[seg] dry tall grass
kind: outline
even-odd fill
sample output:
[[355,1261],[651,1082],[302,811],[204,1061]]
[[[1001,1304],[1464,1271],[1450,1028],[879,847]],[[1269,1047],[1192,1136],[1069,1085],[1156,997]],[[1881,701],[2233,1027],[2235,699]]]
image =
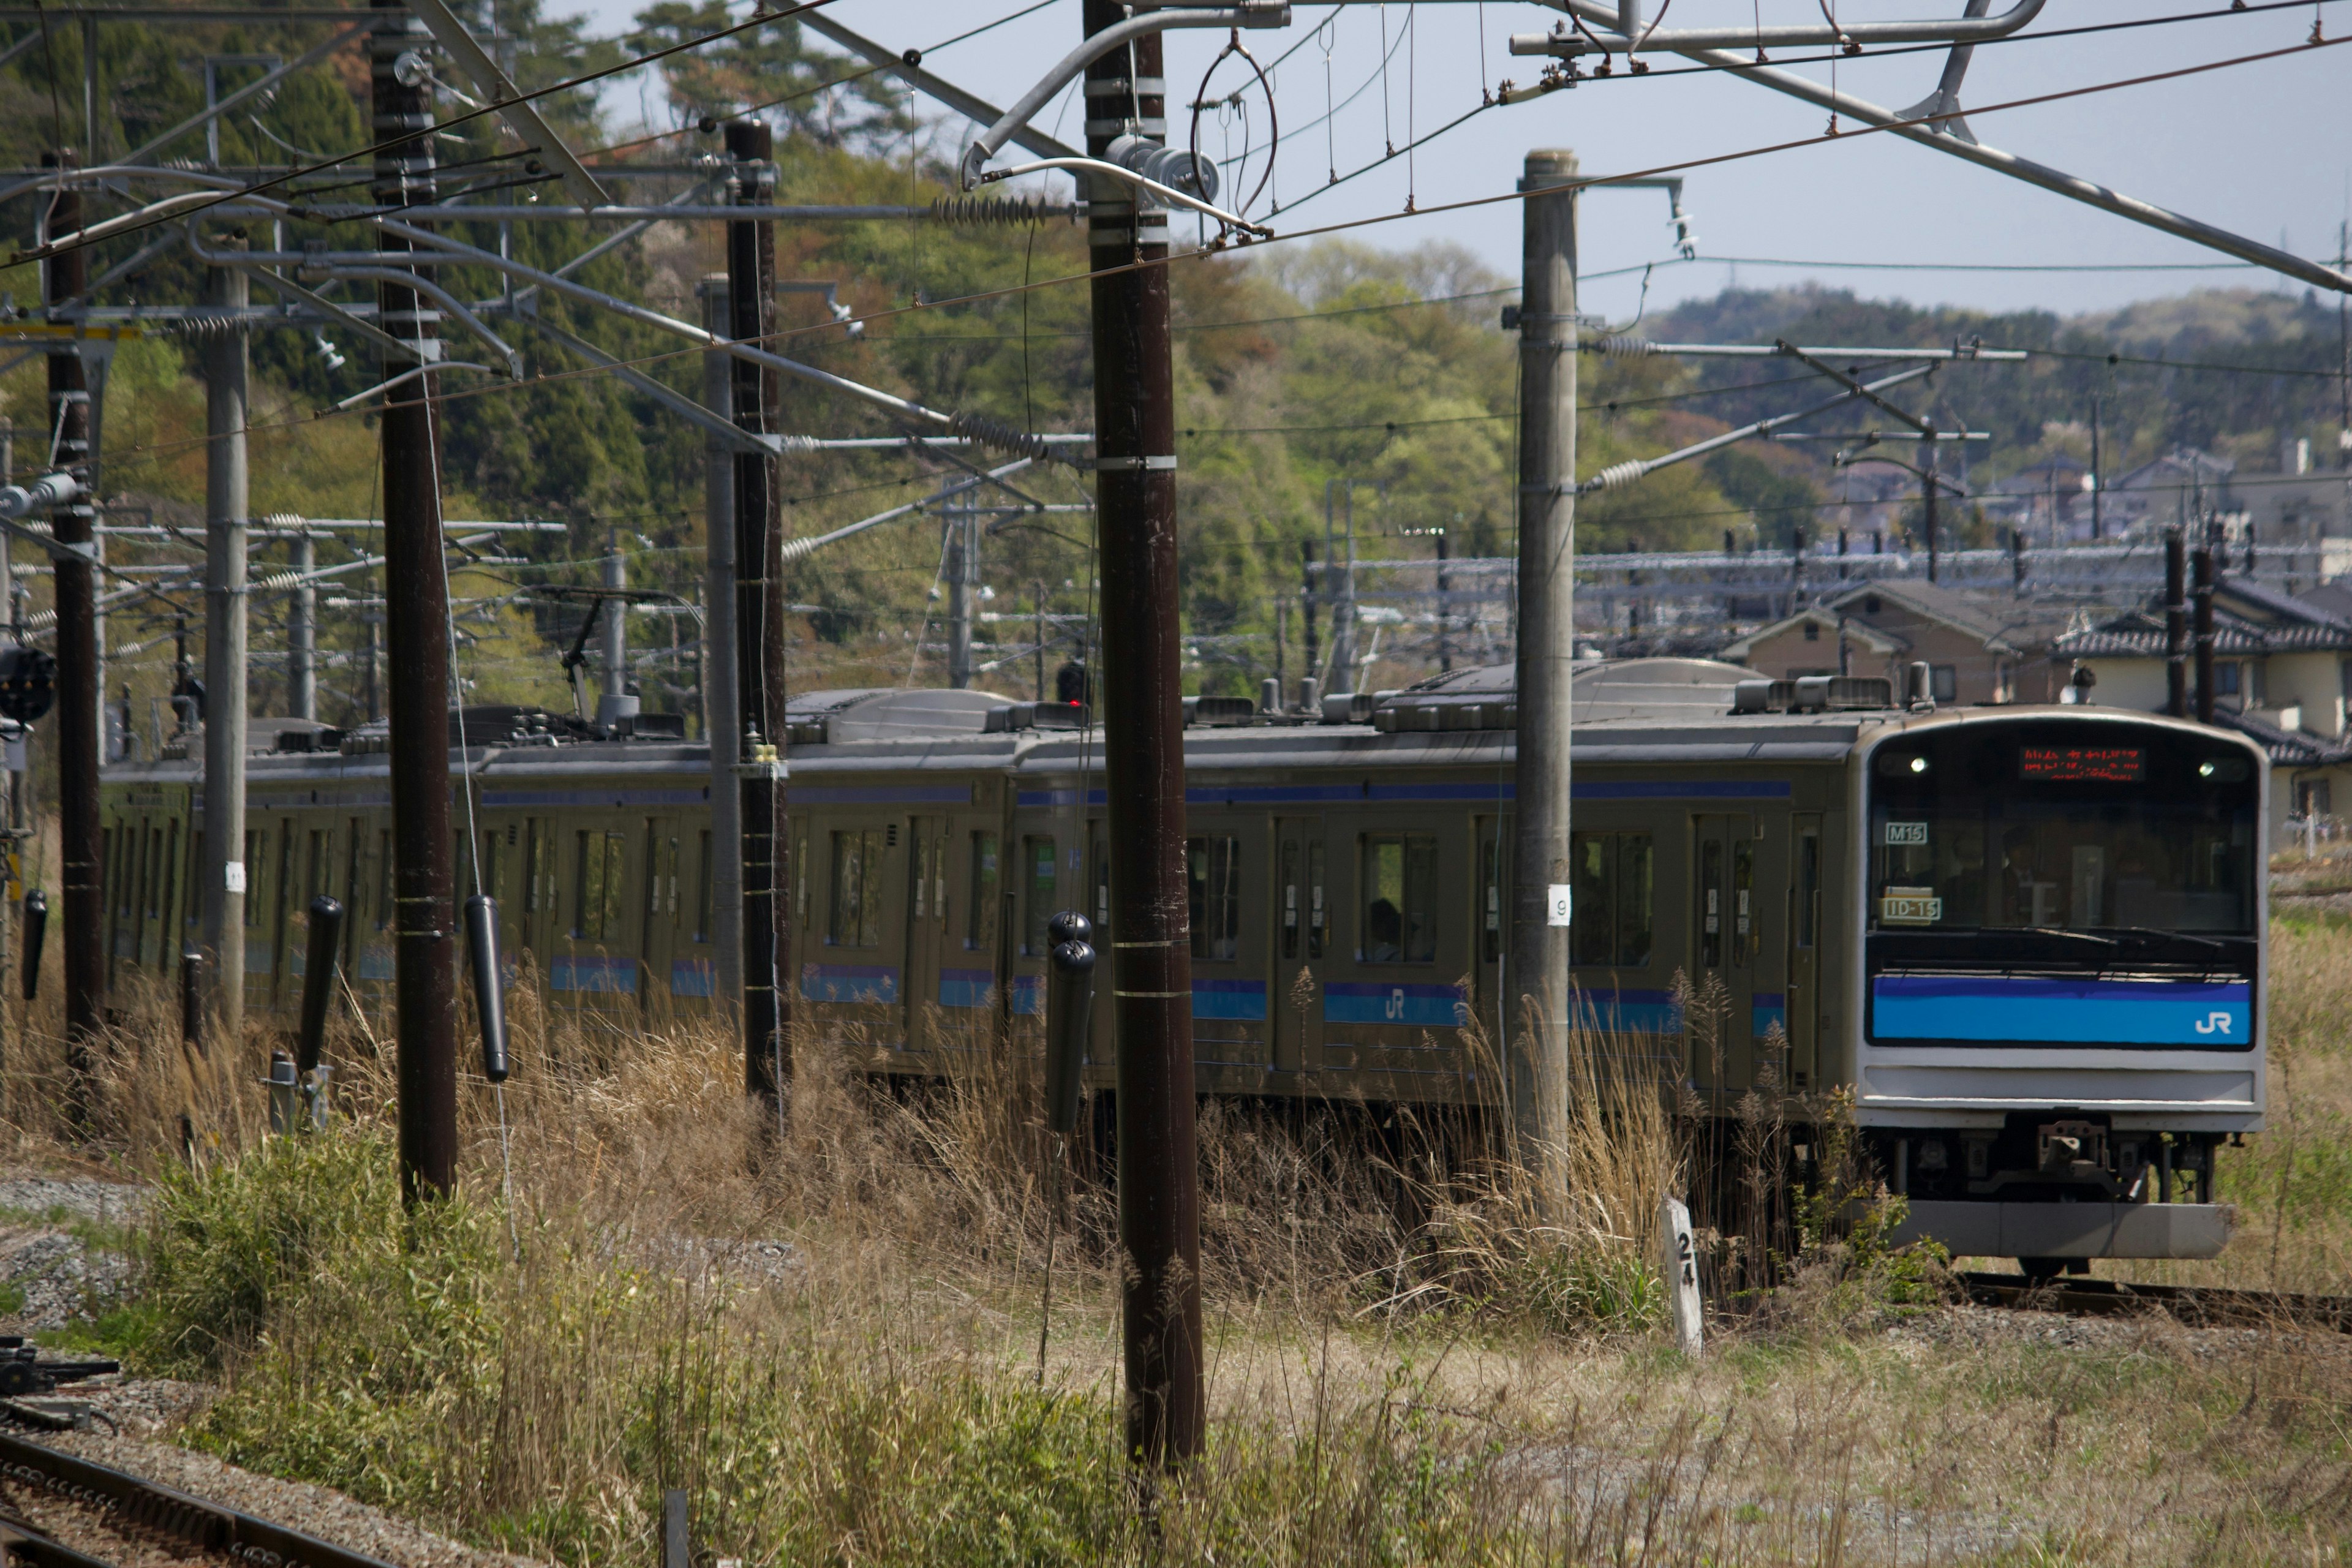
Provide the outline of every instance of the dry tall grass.
[[[1691,1123],[1614,1041],[1576,1035],[1567,1205],[1537,1194],[1470,1119],[1399,1119],[1345,1105],[1295,1118],[1218,1102],[1202,1107],[1203,1290],[1211,1332],[1212,1447],[1192,1472],[1139,1500],[1118,1447],[1117,1250],[1101,1172],[1060,1185],[1034,1117],[1034,1037],[986,1040],[955,1085],[895,1090],[869,1080],[870,1040],[804,1038],[783,1124],[744,1103],[733,1039],[708,1024],[553,1010],[530,975],[513,997],[516,1072],[502,1099],[467,1080],[461,1200],[420,1223],[401,1216],[390,1156],[391,1077],[382,1022],[344,1012],[331,1040],[341,1119],[331,1136],[264,1137],[259,1043],[190,1056],[161,997],[134,1001],[101,1052],[86,1139],[62,1119],[62,1060],[42,1024],[5,1062],[7,1128],[26,1158],[88,1148],[163,1183],[142,1300],[110,1329],[152,1365],[217,1379],[224,1392],[189,1436],[244,1462],[340,1486],[473,1536],[574,1563],[651,1562],[660,1489],[690,1489],[698,1548],[758,1563],[985,1563],[2180,1562],[2340,1551],[2352,1479],[2335,1415],[2352,1401],[2344,1342],[2120,1324],[2057,1340],[1937,1311],[1893,1321],[1882,1310],[1752,1314],[1695,1367],[1662,1349],[1646,1240],[1657,1194],[1685,1183]],[[1782,1166],[1789,1127],[1761,1093],[1730,1119],[1729,1260],[1786,1256],[1794,1217],[1732,1202]],[[2281,987],[2320,987],[2352,975],[2352,942],[2281,952]],[[1053,1302],[1043,1375],[1036,1359],[1049,1246]],[[179,1170],[182,1115],[194,1131],[195,1173]]]

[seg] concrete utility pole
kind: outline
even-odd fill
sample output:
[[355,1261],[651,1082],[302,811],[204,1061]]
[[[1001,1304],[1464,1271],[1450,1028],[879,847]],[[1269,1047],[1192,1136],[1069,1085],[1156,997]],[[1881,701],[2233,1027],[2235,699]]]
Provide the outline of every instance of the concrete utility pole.
[[2188,711],[2186,567],[2184,539],[2178,528],[2165,531],[2165,612],[2168,695],[2166,710],[2170,716],[2184,717]]
[[[58,702],[57,733],[59,764],[65,1005],[68,1117],[79,1127],[89,1110],[89,1047],[101,1027],[106,977],[102,939],[103,844],[100,806],[101,683],[92,560],[61,555],[55,560],[53,584],[57,614]],[[59,545],[91,545],[95,539],[95,510],[91,501],[93,431],[88,375],[79,343],[69,343],[47,355],[48,416],[56,445],[50,461],[80,481],[78,499],[50,514],[54,538]],[[79,297],[87,289],[87,248],[76,247],[53,257],[43,264],[44,297],[52,304]],[[49,206],[43,238],[79,232],[83,220],[82,195],[69,188],[59,191]],[[69,170],[77,162],[70,149],[43,154],[44,167]]]
[[[714,952],[712,998],[715,1010],[724,1013],[739,1007],[743,985],[741,837],[741,806],[736,773],[742,731],[737,692],[738,669],[734,540],[734,447],[714,433],[706,438],[706,588],[702,674],[705,731],[710,747],[711,854],[709,858],[711,930],[707,933]],[[714,349],[702,355],[704,405],[723,417],[732,417],[731,356]],[[705,330],[722,337],[730,333],[731,319],[726,276],[707,276],[699,288]]]
[[[234,1048],[243,1037],[247,868],[244,860],[247,714],[247,524],[249,507],[247,426],[248,411],[248,339],[234,329],[213,336],[205,344],[207,398],[205,660],[204,864],[202,874],[203,945],[212,963],[218,1036]],[[220,268],[209,277],[214,301],[226,310],[242,310],[248,299],[247,275],[240,268]]]
[[[451,853],[448,611],[444,568],[435,415],[430,375],[420,375],[387,395],[381,419],[394,885],[400,1161],[404,1197],[411,1203],[453,1191],[457,1149],[456,1071],[455,889]],[[430,106],[421,86],[404,86],[395,70],[402,55],[432,50],[430,33],[394,0],[370,0],[383,14],[370,35],[374,134],[379,142],[416,133],[375,153],[372,198],[385,208],[427,204],[435,198]],[[438,311],[412,289],[388,282],[378,285],[379,321],[386,332],[414,343],[412,355],[384,354],[385,379],[437,358]],[[380,241],[386,251],[410,247],[388,234]]]
[[943,505],[946,565],[945,584],[949,612],[948,644],[949,684],[951,689],[968,689],[973,678],[973,641],[978,584],[978,514],[975,504],[966,500],[948,501]]
[[308,578],[316,569],[315,537],[306,531],[293,541],[293,569],[305,578],[290,593],[288,612],[288,689],[289,716],[315,721],[317,717],[316,683],[316,589]]
[[[635,706],[627,696],[627,601],[617,597],[606,600],[601,608],[603,624],[600,632],[601,689],[597,717],[599,724],[611,725],[620,717],[633,715]],[[603,562],[603,586],[614,590],[625,590],[627,583],[626,564],[615,536]]]
[[[1110,944],[1118,1068],[1118,1162],[1127,1447],[1133,1460],[1174,1466],[1201,1451],[1205,1421],[1199,1274],[1199,1209],[1188,905],[1184,865],[1185,800],[1179,634],[1174,404],[1168,271],[1165,209],[1141,209],[1131,186],[1087,174],[1099,532],[1105,747],[1111,886]],[[1166,104],[1161,37],[1150,32],[1088,66],[1084,83],[1088,155],[1104,160],[1115,137],[1129,132],[1164,140]],[[1118,0],[1085,0],[1082,25],[1092,35],[1126,19]]]
[[[1523,283],[1520,310],[1521,411],[1517,663],[1516,834],[1509,973],[1520,1008],[1507,1042],[1513,1125],[1530,1159],[1541,1161],[1549,1186],[1566,1126],[1566,1039],[1570,1021],[1570,742],[1574,648],[1573,594],[1577,358],[1576,297],[1576,196],[1572,192],[1523,202]],[[1570,151],[1540,149],[1528,154],[1520,190],[1533,193],[1573,181],[1579,163]]]
[[[781,489],[777,458],[772,450],[738,451],[734,465],[737,682],[744,743],[754,748],[739,771],[742,880],[743,1021],[747,1092],[774,1101],[781,1114],[781,1089],[790,1074],[790,1004],[782,984],[789,951],[789,842],[784,781],[786,612],[781,564]],[[776,328],[774,221],[744,219],[727,226],[731,338],[768,344]],[[772,131],[762,122],[737,120],[724,129],[734,205],[765,204],[772,188]],[[781,395],[781,374],[772,369],[733,358],[730,369],[734,418],[740,428],[761,436],[773,434]]]

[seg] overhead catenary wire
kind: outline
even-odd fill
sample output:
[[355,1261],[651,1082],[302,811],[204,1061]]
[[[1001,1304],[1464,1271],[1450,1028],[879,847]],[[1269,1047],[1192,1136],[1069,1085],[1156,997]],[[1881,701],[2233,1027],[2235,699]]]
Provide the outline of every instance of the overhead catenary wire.
[[[1970,110],[1975,116],[2061,101],[2278,59],[2352,42],[2352,37],[2308,41],[2279,48],[2105,82],[2061,89]],[[869,322],[911,313],[1013,297],[1032,289],[1057,287],[1225,253],[1214,248],[1132,260],[1056,278],[982,290],[961,296],[872,312],[862,318]],[[1827,138],[1807,137],[1696,157],[1612,174],[1590,176],[1570,182],[1570,188],[1588,189],[1624,181],[1720,165],[1822,145]],[[1526,199],[1524,193],[1513,190],[1438,204],[1412,214],[1378,214],[1278,235],[1257,245],[1299,240],[1370,227],[1415,216],[1425,217]],[[494,386],[433,392],[432,401],[442,402],[603,372],[609,367],[593,367]],[[1843,142],[1927,123],[1926,117],[1857,126],[1837,138]],[[812,327],[782,329],[757,341],[766,342],[826,328]],[[150,444],[131,451],[159,451],[205,439],[194,437],[188,441]],[[689,351],[676,351],[625,363],[651,363]],[[291,428],[307,420],[290,420],[278,426],[251,428]],[[449,244],[443,236],[429,235],[430,243]],[[308,418],[328,416],[322,410]],[[2339,280],[2352,289],[2352,279]]]

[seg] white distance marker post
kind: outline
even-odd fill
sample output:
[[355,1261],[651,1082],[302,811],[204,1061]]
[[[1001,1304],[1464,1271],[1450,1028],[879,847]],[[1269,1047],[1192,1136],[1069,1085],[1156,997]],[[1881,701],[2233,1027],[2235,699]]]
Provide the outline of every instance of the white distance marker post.
[[1676,1347],[1683,1354],[1696,1358],[1702,1351],[1702,1311],[1696,1274],[1695,1244],[1688,1209],[1681,1200],[1667,1195],[1661,1200],[1658,1221],[1662,1276],[1667,1286]]

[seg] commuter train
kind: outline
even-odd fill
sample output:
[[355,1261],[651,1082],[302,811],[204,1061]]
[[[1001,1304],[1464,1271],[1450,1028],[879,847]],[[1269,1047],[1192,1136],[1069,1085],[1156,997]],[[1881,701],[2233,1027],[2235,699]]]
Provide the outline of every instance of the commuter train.
[[[2238,732],[2095,706],[1944,708],[1895,701],[1885,680],[1823,677],[1775,683],[1706,660],[1592,664],[1575,681],[1572,979],[1582,1016],[1664,1053],[1702,1104],[1724,1109],[1768,1073],[1797,1094],[1851,1093],[1853,1118],[1921,1233],[1965,1253],[2043,1260],[2215,1255],[2229,1224],[2210,1197],[2215,1148],[2263,1121],[2266,755]],[[1507,974],[1515,710],[1508,668],[1458,671],[1385,697],[1331,697],[1316,714],[1269,713],[1239,698],[1188,701],[1185,738],[1193,1033],[1202,1093],[1453,1104],[1493,1102],[1496,1069],[1465,1022],[1498,1039]],[[860,1026],[887,1073],[947,1075],[1001,1018],[1040,1009],[1049,916],[1067,906],[1109,921],[1100,736],[1074,708],[958,690],[871,689],[803,693],[790,705],[791,975],[803,1016]],[[629,1015],[709,1007],[716,973],[708,749],[652,717],[605,732],[532,710],[470,708],[455,817],[501,911],[504,942],[558,1005]],[[345,901],[348,973],[387,993],[392,972],[388,757],[382,725],[341,733],[262,721],[248,767],[247,1006],[289,1015],[299,997],[303,910],[321,891]],[[115,970],[163,977],[195,935],[202,744],[110,768],[104,788],[107,945]],[[1111,1085],[1108,984],[1099,986],[1094,1083]]]

